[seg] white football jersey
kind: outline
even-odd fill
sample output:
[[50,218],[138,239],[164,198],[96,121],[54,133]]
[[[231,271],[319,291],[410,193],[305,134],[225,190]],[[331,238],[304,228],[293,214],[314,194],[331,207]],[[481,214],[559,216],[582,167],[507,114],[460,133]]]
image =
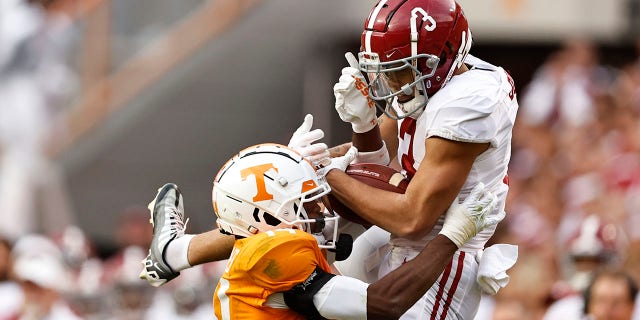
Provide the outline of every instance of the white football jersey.
[[[492,215],[496,215],[504,210],[508,186],[507,167],[510,159],[512,132],[518,107],[513,81],[506,71],[472,56],[468,56],[464,63],[470,66],[470,70],[451,78],[448,84],[431,97],[424,111],[416,119],[408,117],[398,122],[399,143],[398,156],[404,172],[411,178],[415,173],[425,155],[425,139],[436,136],[451,140],[474,143],[490,143],[490,147],[476,159],[458,197],[464,199],[478,182],[482,182],[499,198],[499,203]],[[443,215],[426,238],[418,242],[412,242],[398,238],[392,239],[393,244],[422,247],[440,232],[444,219]],[[495,230],[494,226],[486,229],[464,245],[463,249],[482,249]]]

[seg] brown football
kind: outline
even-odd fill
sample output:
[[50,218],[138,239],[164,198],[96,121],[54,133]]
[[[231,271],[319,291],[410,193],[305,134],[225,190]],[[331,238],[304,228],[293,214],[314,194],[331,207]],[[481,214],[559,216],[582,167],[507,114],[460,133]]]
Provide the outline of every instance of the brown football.
[[[345,172],[350,176],[370,186],[388,191],[399,193],[404,193],[410,181],[403,176],[400,172],[390,167],[378,164],[366,163],[352,164],[348,166]],[[367,228],[372,224],[362,218],[352,210],[342,203],[330,193],[328,197],[333,211],[348,220],[361,224]]]

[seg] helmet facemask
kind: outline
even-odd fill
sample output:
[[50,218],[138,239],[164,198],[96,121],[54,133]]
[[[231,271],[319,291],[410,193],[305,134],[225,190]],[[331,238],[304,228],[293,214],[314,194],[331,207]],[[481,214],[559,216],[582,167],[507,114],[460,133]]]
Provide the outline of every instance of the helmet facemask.
[[[338,237],[338,217],[330,214],[325,210],[326,206],[325,204],[326,196],[331,190],[329,186],[321,184],[317,190],[310,190],[300,195],[300,197],[293,197],[285,201],[276,211],[273,215],[284,224],[288,228],[293,228],[300,229],[313,235],[316,239],[320,248],[331,249],[335,249],[335,241]],[[291,208],[295,214],[295,220],[287,220],[288,212]]]
[[[369,97],[375,101],[384,101],[385,108],[378,108],[390,118],[399,120],[412,115],[426,106],[428,100],[427,91],[430,83],[428,79],[434,76],[440,60],[437,56],[428,54],[420,54],[405,58],[385,62],[381,62],[378,54],[373,52],[359,52],[359,66],[361,71],[367,74],[369,81]],[[396,110],[392,106],[393,100],[397,98],[400,110]],[[418,63],[424,61],[424,74],[418,67]],[[405,97],[411,97],[408,101]]]
[[[361,71],[368,73],[371,85],[369,89],[370,98],[377,101],[385,101],[384,114],[397,120],[408,117],[418,118],[424,110],[429,99],[445,85],[462,64],[471,44],[471,35],[468,28],[468,23],[460,6],[454,0],[405,0],[403,1],[380,1],[372,10],[366,21],[361,40],[361,51],[359,64]],[[397,84],[390,83],[397,76],[389,76],[389,72],[398,72],[403,70],[412,76]],[[381,73],[386,74],[387,79],[380,77]]]

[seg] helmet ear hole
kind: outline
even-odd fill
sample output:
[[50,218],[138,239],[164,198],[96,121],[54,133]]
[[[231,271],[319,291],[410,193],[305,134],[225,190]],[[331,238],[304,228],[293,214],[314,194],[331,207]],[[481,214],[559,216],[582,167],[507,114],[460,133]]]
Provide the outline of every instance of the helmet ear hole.
[[[443,51],[440,56],[440,62],[439,60],[438,68],[442,67],[447,61],[447,53],[444,51]],[[453,54],[452,52],[451,54]]]
[[299,205],[298,207],[297,203],[293,203],[293,210],[295,214],[297,214],[299,209]]
[[[265,223],[271,226],[275,226],[279,225],[281,221],[277,219],[277,218],[267,212],[263,212],[262,218],[263,217]],[[256,207],[253,212],[253,217],[256,222],[261,223],[259,214],[260,210]]]
[[446,48],[447,47],[449,54],[453,54],[452,55],[456,53],[454,49],[454,46],[451,41],[447,41],[445,44]]
[[280,224],[281,222],[281,221],[272,215],[266,212],[265,212],[263,216],[266,224],[267,224],[271,226],[276,226]]

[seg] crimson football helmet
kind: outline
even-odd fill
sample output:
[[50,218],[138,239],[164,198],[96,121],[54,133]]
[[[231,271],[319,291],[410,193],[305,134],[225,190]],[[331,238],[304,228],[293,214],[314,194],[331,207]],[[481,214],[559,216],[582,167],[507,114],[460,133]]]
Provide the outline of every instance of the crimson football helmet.
[[623,251],[625,241],[622,232],[615,224],[604,221],[596,215],[590,215],[585,217],[576,233],[569,239],[568,246],[568,252],[571,258],[575,259],[588,258],[597,259],[605,263],[610,262]]
[[[324,232],[329,234],[328,241],[318,242],[321,248],[335,249],[335,239],[337,239],[337,216],[327,216],[322,209],[321,200],[332,190],[325,179],[318,176],[312,164],[296,152],[286,146],[275,144],[260,144],[243,150],[231,159],[221,168],[214,181],[212,200],[218,227],[224,232],[244,237],[275,229],[294,228],[303,230],[313,234]],[[333,226],[333,230],[323,230],[325,225]]]
[[620,227],[610,222],[605,221],[596,215],[588,215],[582,221],[576,231],[566,244],[566,250],[567,254],[563,261],[563,265],[565,276],[570,286],[574,289],[580,291],[586,289],[592,277],[594,271],[605,266],[616,266],[620,264],[623,259],[627,244],[626,236]]
[[[395,119],[401,119],[412,114],[426,106],[429,97],[435,93],[448,82],[456,69],[461,66],[471,46],[472,39],[467,20],[460,5],[453,0],[381,0],[371,11],[365,23],[361,39],[361,51],[359,55],[359,69],[369,76],[369,95],[373,100],[384,101],[385,108],[381,111]],[[392,101],[398,97],[399,110],[392,108]]]

